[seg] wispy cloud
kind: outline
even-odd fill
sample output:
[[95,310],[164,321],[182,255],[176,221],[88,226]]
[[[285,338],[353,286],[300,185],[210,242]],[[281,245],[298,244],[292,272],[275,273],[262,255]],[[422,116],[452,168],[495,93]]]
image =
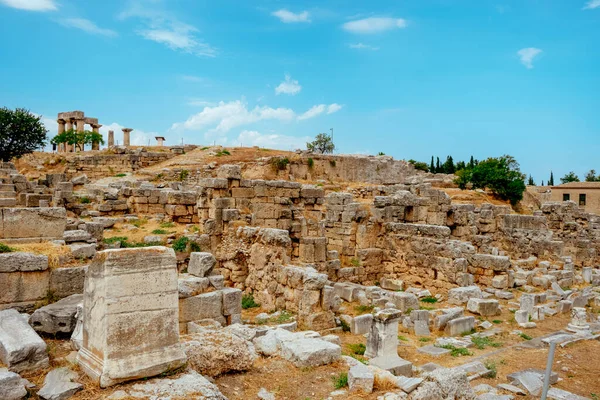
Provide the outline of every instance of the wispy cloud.
[[129,4],[129,7],[119,14],[119,18],[123,20],[131,18],[138,18],[142,20],[144,27],[136,30],[136,33],[144,38],[164,45],[173,50],[204,57],[215,57],[217,54],[217,50],[197,37],[198,29],[181,21],[167,12],[157,10],[152,8],[152,4],[157,3],[154,1],[149,2],[135,1]]
[[109,37],[114,37],[118,36],[117,32],[112,30],[98,27],[95,23],[87,19],[81,18],[68,18],[59,20],[60,24],[67,27],[79,29],[91,34],[104,36]]
[[349,47],[353,49],[366,50],[377,51],[381,48],[369,45],[359,42],[360,43],[350,44],[349,43]]
[[528,69],[532,69],[534,68],[533,63],[534,59],[543,51],[540,49],[531,47],[529,48],[524,48],[518,51],[517,53],[520,58],[521,63]]
[[600,8],[600,0],[591,0],[582,8],[585,10],[589,9],[593,9]]
[[370,17],[362,19],[347,22],[342,25],[343,29],[350,32],[360,34],[373,34],[395,29],[406,28],[407,24],[406,20],[398,18],[380,17]]
[[332,114],[342,109],[343,106],[336,103],[333,103],[329,105],[323,104],[316,105],[312,107],[304,113],[297,117],[298,120],[305,120],[313,118],[318,116],[324,113]]
[[327,114],[332,114],[342,109],[343,106],[336,103],[333,103],[328,106]]
[[[134,129],[131,133],[131,144],[135,146],[147,146],[148,144],[152,145],[155,141],[155,136],[164,136],[154,132],[146,132],[140,129],[132,128]],[[116,122],[106,125],[102,126],[99,131],[103,135],[106,145],[108,142],[108,131],[110,130],[114,131],[115,139],[115,143],[123,144],[123,136],[122,129],[126,127]]]
[[281,9],[270,14],[280,19],[281,22],[286,23],[311,23],[309,11],[304,11],[299,13],[295,13],[290,11],[286,9]]
[[0,0],[0,3],[13,8],[30,11],[41,11],[39,12],[54,11],[58,9],[56,1],[52,0]]
[[201,99],[197,99],[193,98],[191,99],[189,99],[186,104],[190,106],[199,107],[214,106],[217,104],[216,103],[209,101]]
[[295,95],[301,91],[302,87],[297,80],[291,79],[290,75],[286,74],[285,76],[285,80],[278,85],[275,89],[275,93],[278,95],[284,93],[282,94]]

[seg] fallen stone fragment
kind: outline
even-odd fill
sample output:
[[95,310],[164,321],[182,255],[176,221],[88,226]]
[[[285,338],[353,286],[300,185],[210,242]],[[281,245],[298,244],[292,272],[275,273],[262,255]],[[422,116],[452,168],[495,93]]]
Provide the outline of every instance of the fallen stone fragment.
[[577,395],[567,391],[557,388],[550,388],[548,391],[548,399],[557,400],[589,400],[589,398]]
[[432,345],[427,345],[417,349],[417,352],[429,355],[435,357],[439,357],[450,353],[452,351],[451,350],[440,347],[439,347]]
[[42,399],[49,400],[65,400],[73,396],[78,391],[82,389],[83,385],[73,381],[78,377],[76,373],[64,367],[62,368],[54,369],[48,373],[44,380],[44,384],[40,391],[37,393]]
[[423,378],[412,378],[401,376],[400,376],[395,379],[399,388],[403,390],[405,393],[409,394],[413,391],[423,382]]
[[27,395],[27,391],[24,384],[24,380],[17,374],[6,369],[0,369],[0,399],[7,400],[21,400]]
[[341,350],[340,346],[319,339],[305,338],[294,338],[293,340],[283,341],[280,344],[280,349],[281,356],[291,362],[298,367],[311,367],[329,364],[339,359],[341,355]]
[[78,309],[83,306],[83,295],[79,294],[75,294],[38,309],[31,315],[29,322],[36,331],[54,335],[58,333],[70,333],[74,331],[77,320],[76,316]]
[[9,370],[17,373],[34,371],[45,368],[49,365],[49,361],[46,349],[46,344],[31,327],[21,315],[15,309],[8,309],[0,312],[0,360],[7,366]]
[[374,375],[367,366],[361,363],[357,363],[351,367],[348,373],[348,384],[350,392],[356,392],[356,391],[368,394],[373,391],[374,379]]
[[188,273],[195,276],[199,277],[203,277],[208,276],[216,264],[216,259],[211,253],[203,252],[192,252],[190,255],[190,260],[188,266]]
[[498,384],[497,387],[499,389],[511,392],[512,393],[519,395],[524,395],[527,393],[518,387],[510,384]]
[[263,400],[275,400],[275,395],[264,388],[261,388],[258,393],[257,395],[258,399]]

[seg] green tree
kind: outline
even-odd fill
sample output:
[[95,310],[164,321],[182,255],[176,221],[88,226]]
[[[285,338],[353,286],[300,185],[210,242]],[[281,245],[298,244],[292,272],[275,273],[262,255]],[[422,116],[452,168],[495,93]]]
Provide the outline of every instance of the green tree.
[[102,136],[100,133],[88,131],[81,131],[79,132],[73,129],[69,129],[55,136],[51,141],[52,144],[63,144],[73,145],[81,151],[83,151],[85,144],[91,145],[92,143],[96,143],[105,144]]
[[593,169],[591,169],[586,175],[585,177],[585,181],[588,182],[600,182],[600,174],[596,175],[596,171]]
[[408,162],[413,165],[416,170],[420,170],[422,171],[429,172],[429,168],[427,164],[428,163],[423,162],[415,161],[417,160],[410,159]]
[[554,186],[554,181],[553,172],[551,171],[550,179],[548,181],[548,185],[550,186]]
[[309,151],[313,153],[325,154],[329,153],[333,153],[335,147],[333,142],[331,136],[324,133],[319,133],[313,142],[308,142],[306,146]]
[[18,158],[45,146],[47,130],[41,120],[42,116],[37,116],[25,109],[19,108],[12,110],[5,107],[0,109],[0,158],[4,161],[9,161],[13,158]]
[[432,154],[429,170],[430,172],[435,173],[434,157]]
[[531,175],[529,175],[528,181],[528,185],[531,186],[535,186],[535,183]]
[[470,168],[474,168],[476,164],[476,163],[473,156],[470,157],[469,166]]
[[564,184],[572,182],[580,182],[580,180],[578,176],[572,171],[567,174],[564,177],[560,178],[561,183]]
[[456,171],[458,171],[467,167],[467,164],[463,161],[458,161],[456,164]]
[[509,200],[512,205],[516,205],[523,197],[523,193],[525,190],[525,177],[520,171],[519,165],[513,157],[508,155],[497,158],[489,158],[476,164],[473,168],[468,168],[457,172],[457,177],[455,181],[462,190],[470,183],[473,189],[481,188],[490,190],[502,199]]
[[441,166],[439,157],[436,157],[436,162],[435,173],[439,173],[443,172]]
[[452,156],[448,156],[446,160],[442,166],[443,170],[444,173],[449,174],[454,174],[456,170],[453,160]]

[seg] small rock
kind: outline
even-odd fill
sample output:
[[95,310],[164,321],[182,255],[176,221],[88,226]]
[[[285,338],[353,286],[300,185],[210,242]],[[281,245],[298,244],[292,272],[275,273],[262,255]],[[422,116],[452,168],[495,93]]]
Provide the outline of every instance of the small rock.
[[62,368],[54,369],[48,373],[44,380],[44,384],[40,391],[38,391],[38,396],[46,400],[65,400],[73,396],[75,393],[84,387],[80,384],[73,381],[78,377],[76,373],[64,367]]

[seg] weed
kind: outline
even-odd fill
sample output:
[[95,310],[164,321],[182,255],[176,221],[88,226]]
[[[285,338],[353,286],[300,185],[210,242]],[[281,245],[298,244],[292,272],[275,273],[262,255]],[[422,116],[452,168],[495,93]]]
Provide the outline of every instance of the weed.
[[431,338],[427,337],[423,337],[419,338],[419,341],[422,342],[428,342],[432,340]]
[[409,339],[407,337],[400,335],[398,337],[399,340],[407,342]]
[[308,164],[309,169],[312,169],[314,166],[314,160],[312,158],[308,158],[307,162]]
[[349,332],[351,331],[350,327],[346,322],[344,319],[340,319],[340,323],[343,332]]
[[360,267],[361,265],[360,260],[357,258],[353,258],[350,260],[350,264],[354,267]]
[[260,307],[260,304],[256,303],[252,294],[244,294],[242,298],[242,308],[245,309],[256,308]]
[[15,251],[15,249],[3,243],[0,243],[0,253],[7,253]]
[[162,229],[156,229],[151,232],[151,233],[157,235],[161,235],[169,233],[166,230]]
[[345,371],[339,374],[339,375],[332,377],[335,390],[336,389],[341,389],[347,386],[348,384],[348,375]]
[[228,156],[232,154],[227,150],[220,150],[215,154],[218,158],[219,157],[226,155]]
[[172,248],[177,252],[186,252],[188,246],[189,240],[190,242],[189,238],[188,238],[184,236],[177,238],[172,244]]
[[137,219],[131,222],[132,224],[138,228],[140,228],[147,223],[148,223],[148,220],[144,218],[140,219]]
[[293,315],[290,313],[284,310],[285,311],[281,311],[281,313],[277,317],[273,319],[273,322],[280,324],[290,322],[288,321],[292,320]]
[[187,170],[184,169],[180,171],[178,176],[177,179],[179,181],[185,181],[189,176],[190,172]]
[[331,167],[336,167],[336,161],[334,160],[330,160],[329,162]]
[[360,314],[364,314],[372,312],[374,310],[374,306],[372,305],[359,305],[354,308],[356,312],[357,312]]
[[469,356],[473,354],[466,348],[457,348],[453,345],[447,344],[448,345],[439,346],[442,348],[447,349],[451,351],[451,356],[454,357],[465,356]]
[[487,377],[492,378],[496,378],[497,374],[497,371],[496,362],[492,361],[486,361],[484,364],[485,367],[490,371],[487,375]]
[[163,228],[171,228],[175,226],[176,225],[172,222],[164,222],[160,224],[160,227]]
[[114,176],[116,177],[124,177],[128,175],[124,173],[123,173],[119,173]]
[[209,149],[209,147],[205,147],[207,146],[203,147],[202,146],[201,151],[205,151],[205,150]]
[[202,252],[200,244],[196,243],[198,242],[190,241],[189,246],[191,252]]
[[522,339],[527,340],[527,341],[532,339],[532,337],[524,333],[522,333],[519,335]]
[[476,336],[471,338],[474,345],[479,349],[483,349],[488,346],[495,347],[501,347],[503,343],[493,341],[491,338],[487,337],[476,337]]
[[104,243],[108,244],[112,244],[119,243],[119,248],[129,248],[146,247],[156,245],[152,243],[148,244],[141,242],[135,243],[137,242],[129,242],[127,237],[113,237],[111,238],[107,238],[103,239]]
[[290,160],[286,157],[280,158],[282,157],[273,157],[270,162],[272,167],[274,171],[278,171],[285,170],[290,162]]
[[471,335],[477,332],[476,331],[474,328],[469,331],[468,331],[461,333],[461,336],[466,336]]
[[351,350],[353,354],[360,355],[364,355],[366,350],[366,346],[364,344],[360,343],[356,344],[349,344],[347,345],[350,350]]
[[502,320],[497,320],[498,319],[491,321],[495,324],[499,324],[503,322]]
[[420,310],[426,310],[428,311],[435,310],[435,307],[421,306],[420,305]]
[[433,304],[438,302],[438,299],[435,297],[431,296],[427,296],[420,299],[421,302]]
[[85,196],[84,196],[80,198],[79,201],[82,204],[87,204],[91,203],[91,199],[89,197]]

